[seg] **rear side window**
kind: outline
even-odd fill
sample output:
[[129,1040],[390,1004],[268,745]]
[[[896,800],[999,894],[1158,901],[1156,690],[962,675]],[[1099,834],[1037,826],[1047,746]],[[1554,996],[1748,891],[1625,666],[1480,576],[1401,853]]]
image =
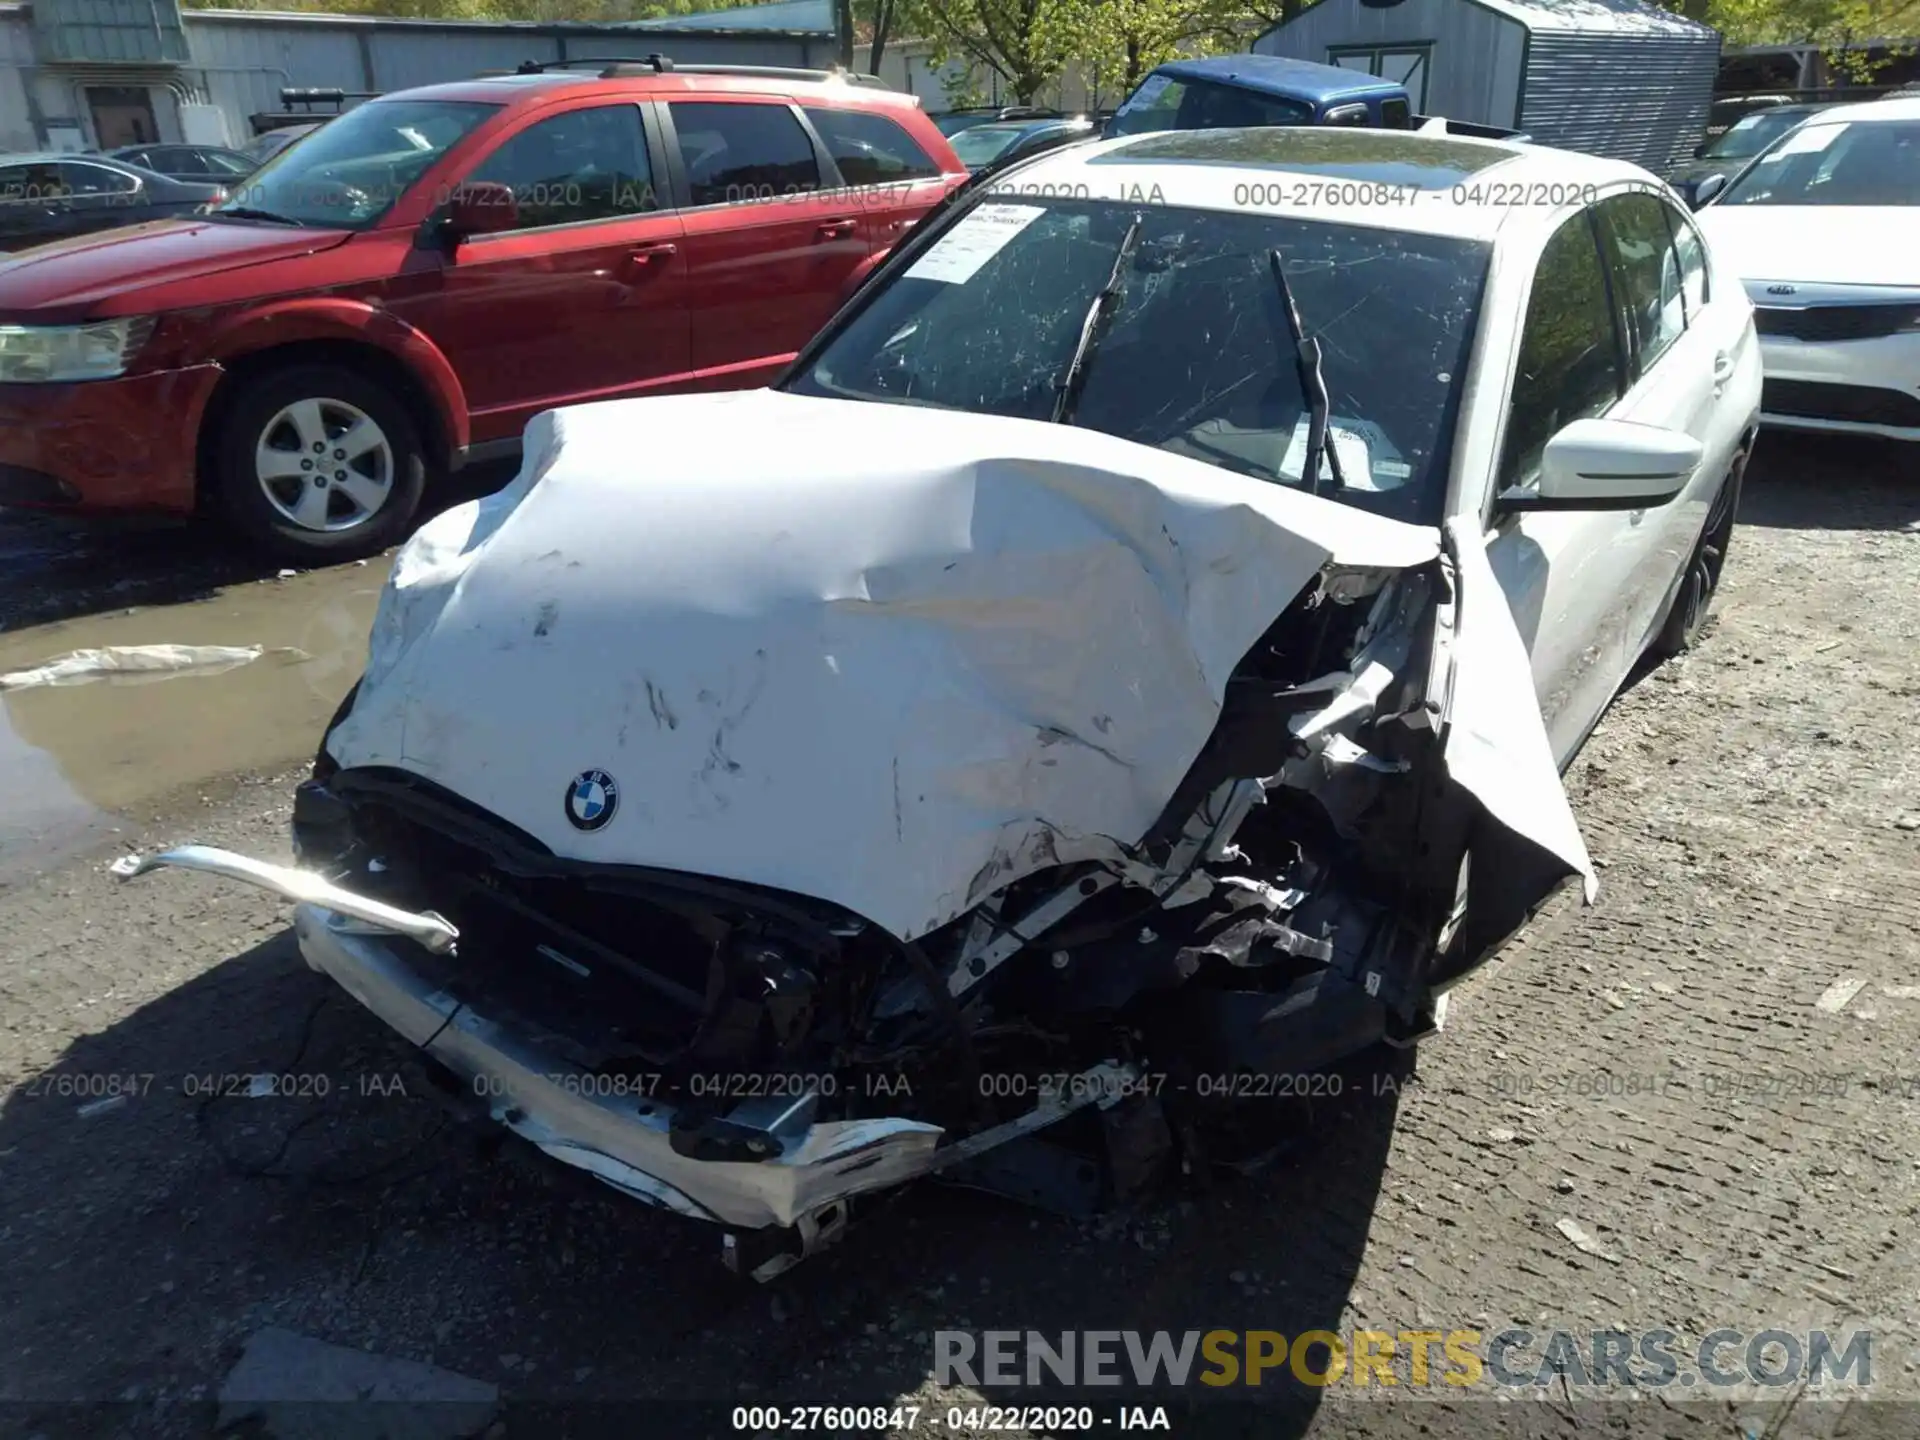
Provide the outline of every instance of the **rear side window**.
[[1501,470],[1501,486],[1527,483],[1535,476],[1546,442],[1566,424],[1603,413],[1623,393],[1623,369],[1615,314],[1589,208],[1563,222],[1545,247],[1533,280],[1510,405]]
[[1606,224],[1607,243],[1622,290],[1622,307],[1629,320],[1639,375],[1648,372],[1686,328],[1680,268],[1661,200],[1650,194],[1636,193],[1609,197],[1600,207]]
[[618,104],[570,111],[548,118],[511,137],[481,163],[468,180],[504,184],[513,191],[520,228],[529,229],[641,214],[658,208],[638,105]]
[[784,105],[765,103],[670,102],[669,109],[687,172],[693,206],[701,206],[767,199],[817,190],[822,182],[812,143],[794,113]]
[[887,117],[866,112],[809,107],[804,112],[829,151],[846,185],[857,186],[900,182],[938,175],[939,167],[902,126]]
[[112,195],[130,195],[139,188],[139,183],[133,176],[103,166],[70,162],[60,164],[61,178],[71,194],[89,196]]

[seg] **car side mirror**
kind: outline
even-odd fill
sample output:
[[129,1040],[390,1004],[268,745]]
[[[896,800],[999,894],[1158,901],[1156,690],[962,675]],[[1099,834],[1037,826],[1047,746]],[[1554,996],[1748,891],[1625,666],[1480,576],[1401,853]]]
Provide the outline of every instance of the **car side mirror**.
[[1533,487],[1511,487],[1498,495],[1497,508],[1508,512],[1546,510],[1569,511],[1637,510],[1665,504],[1676,496],[1703,461],[1702,443],[1687,433],[1633,422],[1604,419],[1582,419],[1565,426],[1548,441],[1542,455],[1539,477]]
[[471,237],[513,230],[519,227],[517,201],[512,188],[502,183],[478,181],[455,186],[448,200],[440,227],[441,233],[448,242],[455,245]]
[[1692,191],[1691,204],[1696,208],[1706,203],[1725,189],[1728,182],[1725,174],[1716,174],[1705,177]]

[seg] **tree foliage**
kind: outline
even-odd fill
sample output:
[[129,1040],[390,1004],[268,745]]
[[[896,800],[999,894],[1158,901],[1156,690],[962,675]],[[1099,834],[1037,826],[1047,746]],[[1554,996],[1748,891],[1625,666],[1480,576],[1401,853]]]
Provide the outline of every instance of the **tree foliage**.
[[1909,37],[1920,31],[1920,0],[1688,0],[1671,6],[1720,30],[1728,47],[1763,44],[1809,44],[1821,48],[1836,71],[1855,81],[1869,81],[1877,65],[1861,52],[1847,50],[1848,45]]
[[[870,44],[868,68],[878,74],[888,46],[912,39],[930,43],[935,63],[963,66],[974,78],[997,77],[1004,92],[1030,103],[1076,61],[1090,87],[1104,94],[1125,93],[1152,67],[1176,55],[1242,50],[1259,34],[1302,13],[1315,0],[833,0],[843,63],[850,64],[855,40]],[[1856,80],[1868,79],[1872,66],[1848,44],[1920,33],[1920,0],[1659,0],[1668,7],[1721,30],[1728,44],[1810,44],[1825,50],[1837,71]],[[187,0],[188,5],[426,18],[609,22],[656,19],[750,4],[756,0]],[[956,93],[955,101],[983,98]]]

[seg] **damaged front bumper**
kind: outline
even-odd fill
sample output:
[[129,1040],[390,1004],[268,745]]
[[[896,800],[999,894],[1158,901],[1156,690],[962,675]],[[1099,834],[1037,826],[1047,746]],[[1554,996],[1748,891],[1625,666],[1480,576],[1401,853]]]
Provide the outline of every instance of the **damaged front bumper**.
[[[608,1077],[571,1062],[541,1041],[541,1027],[502,1006],[460,994],[457,928],[435,912],[410,912],[355,893],[307,870],[272,864],[209,846],[185,846],[149,857],[126,856],[111,868],[124,881],[170,866],[241,881],[295,901],[294,930],[304,959],[464,1085],[478,1109],[552,1158],[590,1174],[626,1195],[680,1214],[741,1230],[785,1230],[798,1236],[798,1252],[778,1249],[749,1268],[764,1280],[838,1236],[851,1198],[964,1165],[986,1152],[1092,1105],[1107,1109],[1129,1092],[1135,1073],[1111,1062],[1094,1067],[1014,1120],[945,1145],[943,1127],[901,1117],[817,1120],[818,1092],[745,1099],[724,1117],[736,1133],[764,1137],[751,1143],[761,1157],[750,1162],[705,1159],[687,1154],[675,1143],[680,1108],[657,1095],[647,1076]],[[728,1244],[727,1259],[738,1268],[736,1244]]]
[[[887,1118],[810,1124],[808,1095],[744,1103],[731,1118],[767,1132],[780,1148],[757,1163],[705,1161],[681,1155],[671,1143],[675,1106],[646,1092],[645,1076],[621,1085],[559,1059],[509,1015],[486,1013],[458,997],[395,937],[359,932],[351,919],[306,903],[295,910],[295,931],[307,964],[333,978],[371,1012],[460,1078],[487,1105],[494,1119],[558,1160],[587,1171],[623,1192],[682,1214],[743,1228],[790,1226],[854,1195],[895,1185],[931,1170],[941,1129],[910,1120]],[[762,1113],[739,1113],[757,1103]]]

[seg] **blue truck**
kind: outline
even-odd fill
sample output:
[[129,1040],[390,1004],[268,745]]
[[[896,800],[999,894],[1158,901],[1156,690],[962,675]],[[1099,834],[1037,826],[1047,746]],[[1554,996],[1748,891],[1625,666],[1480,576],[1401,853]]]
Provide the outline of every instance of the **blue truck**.
[[1359,71],[1279,56],[1241,54],[1168,62],[1149,72],[1109,121],[1103,134],[1114,136],[1156,131],[1279,126],[1343,126],[1402,130],[1443,129],[1449,134],[1513,140],[1527,138],[1519,131],[1417,115],[1404,85]]

